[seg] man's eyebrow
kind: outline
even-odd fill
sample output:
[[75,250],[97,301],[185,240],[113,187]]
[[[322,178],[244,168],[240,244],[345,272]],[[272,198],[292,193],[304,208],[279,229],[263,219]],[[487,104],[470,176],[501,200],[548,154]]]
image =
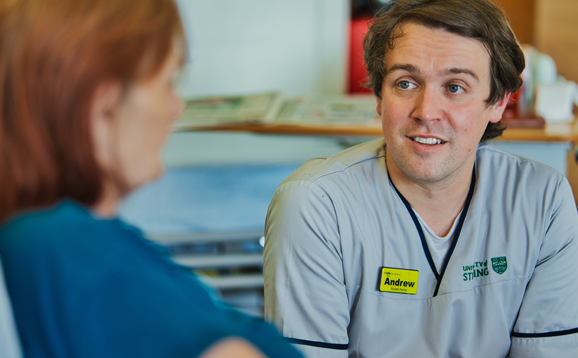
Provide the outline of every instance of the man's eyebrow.
[[442,73],[445,75],[460,74],[464,74],[468,75],[472,77],[477,81],[479,82],[479,78],[477,74],[474,72],[468,69],[460,68],[451,68]]
[[[421,74],[420,69],[415,66],[411,64],[396,64],[387,69],[386,70],[386,75],[393,72],[398,70],[402,70],[410,73]],[[450,68],[441,73],[444,75],[465,74],[470,76],[479,82],[479,76],[474,72],[468,69],[462,68]]]
[[389,69],[386,69],[386,74],[399,70],[401,70],[412,73],[420,74],[421,72],[416,66],[409,64],[394,64],[396,65],[392,65]]

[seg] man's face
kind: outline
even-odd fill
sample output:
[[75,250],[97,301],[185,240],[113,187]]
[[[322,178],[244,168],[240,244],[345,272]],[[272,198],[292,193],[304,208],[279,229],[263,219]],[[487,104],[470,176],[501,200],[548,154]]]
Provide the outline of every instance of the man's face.
[[391,175],[422,184],[451,183],[462,178],[469,179],[475,159],[476,148],[489,122],[498,122],[506,105],[508,96],[495,105],[489,106],[485,102],[490,92],[490,60],[488,52],[479,41],[438,29],[432,29],[412,23],[402,25],[403,36],[395,40],[393,49],[385,54],[386,73],[382,89],[382,100],[378,99],[377,110],[382,117],[382,126],[387,148],[387,164]]

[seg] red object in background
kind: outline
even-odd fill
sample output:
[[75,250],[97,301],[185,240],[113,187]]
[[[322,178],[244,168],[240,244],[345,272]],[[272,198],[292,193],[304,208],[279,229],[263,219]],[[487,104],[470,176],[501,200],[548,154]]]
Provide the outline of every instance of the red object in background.
[[521,88],[513,94],[511,95],[505,109],[503,113],[503,118],[514,118],[519,116],[520,115],[519,106],[519,99],[521,91]]
[[523,108],[522,98],[525,88],[525,83],[518,91],[511,95],[502,116],[501,122],[508,127],[545,127],[545,120],[539,116],[532,112],[524,111]]
[[350,23],[350,33],[349,56],[349,67],[347,92],[351,94],[354,93],[373,93],[370,89],[363,87],[360,83],[365,82],[367,74],[365,64],[363,58],[363,49],[362,45],[363,39],[369,28],[369,22],[373,19],[370,17],[360,17],[362,18],[352,19]]

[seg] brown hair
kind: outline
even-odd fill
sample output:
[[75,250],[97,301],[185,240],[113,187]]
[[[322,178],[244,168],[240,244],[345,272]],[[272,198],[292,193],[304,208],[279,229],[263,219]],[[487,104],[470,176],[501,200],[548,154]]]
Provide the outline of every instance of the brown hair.
[[102,174],[94,154],[90,130],[89,112],[96,89],[105,82],[118,82],[125,89],[137,80],[153,76],[162,66],[176,44],[184,47],[184,34],[177,7],[171,0],[0,0],[0,220],[19,210],[52,204],[66,196],[86,205],[94,205],[102,194]]
[[[408,22],[412,22],[432,28],[442,29],[455,34],[476,39],[484,45],[490,55],[490,72],[491,76],[490,95],[486,101],[487,105],[493,105],[505,96],[507,92],[513,93],[517,91],[522,84],[521,74],[525,66],[524,55],[514,35],[502,10],[489,0],[394,0],[388,11],[376,17],[364,39],[364,58],[369,76],[366,87],[372,89],[375,95],[381,99],[382,82],[386,74],[385,53],[393,48],[395,39],[403,35],[400,30],[401,25]],[[481,140],[485,141],[500,136],[505,128],[499,123],[489,123]]]

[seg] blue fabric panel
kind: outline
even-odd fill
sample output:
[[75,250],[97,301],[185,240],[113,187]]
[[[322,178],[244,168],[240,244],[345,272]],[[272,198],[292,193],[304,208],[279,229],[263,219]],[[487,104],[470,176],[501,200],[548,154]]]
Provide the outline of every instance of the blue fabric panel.
[[216,232],[249,231],[263,229],[267,208],[274,193],[280,183],[299,166],[297,165],[272,166],[268,165],[240,165],[238,166],[205,166],[174,168],[168,169],[160,179],[137,190],[124,200],[119,209],[120,215],[123,219],[149,233]]

